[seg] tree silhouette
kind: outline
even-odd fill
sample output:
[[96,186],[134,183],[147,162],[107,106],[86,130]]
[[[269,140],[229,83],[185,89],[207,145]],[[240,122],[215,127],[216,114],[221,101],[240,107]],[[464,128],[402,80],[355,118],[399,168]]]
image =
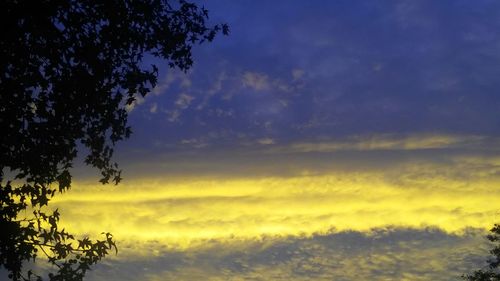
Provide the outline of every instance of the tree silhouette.
[[496,224],[491,230],[491,234],[486,237],[491,242],[496,244],[490,252],[492,256],[488,261],[488,266],[484,269],[476,270],[472,275],[468,275],[463,277],[465,280],[472,281],[500,281],[500,267],[499,269],[500,263],[500,224]]
[[71,185],[70,169],[75,159],[79,142],[89,150],[84,162],[98,169],[102,175],[101,183],[119,182],[121,178],[117,164],[112,161],[113,147],[118,141],[128,138],[131,132],[127,124],[127,112],[124,107],[133,103],[138,95],[144,96],[156,85],[158,69],[155,65],[144,67],[142,59],[146,55],[164,59],[169,66],[187,70],[193,63],[191,49],[196,44],[212,41],[218,32],[228,34],[226,24],[207,26],[208,11],[190,2],[158,0],[145,1],[135,0],[85,1],[59,0],[40,0],[36,1],[0,0],[0,23],[3,29],[0,42],[0,265],[6,269],[13,280],[42,280],[41,276],[23,268],[26,262],[35,260],[38,255],[46,255],[55,270],[47,276],[52,280],[82,280],[87,270],[110,251],[117,251],[112,235],[105,232],[102,240],[93,241],[86,237],[78,239],[58,226],[59,210],[47,211],[47,205],[52,197],[69,189]]

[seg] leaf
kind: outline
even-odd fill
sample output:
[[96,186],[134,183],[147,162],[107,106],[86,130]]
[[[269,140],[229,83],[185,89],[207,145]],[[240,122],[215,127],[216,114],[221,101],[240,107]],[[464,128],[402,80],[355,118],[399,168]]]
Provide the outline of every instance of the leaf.
[[[126,105],[135,104],[137,95],[147,96],[158,81],[158,66],[145,66],[142,59],[149,55],[165,61],[165,65],[187,71],[193,62],[191,50],[193,45],[211,40],[221,31],[221,26],[207,24],[208,10],[182,0],[176,6],[167,1],[123,2],[119,1],[2,1],[0,15],[5,31],[0,38],[0,66],[2,73],[0,88],[0,116],[2,131],[0,135],[0,203],[3,219],[10,227],[1,229],[2,241],[10,241],[7,246],[20,251],[15,253],[0,251],[0,267],[6,267],[10,277],[19,280],[21,271],[26,272],[25,262],[35,258],[38,248],[57,267],[63,268],[48,277],[54,280],[82,280],[85,271],[113,248],[118,252],[115,242],[109,233],[105,240],[94,243],[86,237],[80,240],[63,230],[59,231],[60,215],[57,209],[49,216],[42,210],[58,192],[70,190],[72,180],[70,171],[81,147],[89,153],[84,156],[84,163],[97,169],[102,174],[101,183],[106,184],[111,181],[117,184],[122,180],[120,169],[112,160],[116,143],[131,136]],[[33,223],[21,223],[17,220],[32,211]],[[15,181],[4,180],[3,170],[10,170]],[[72,266],[75,254],[80,255],[81,269]],[[228,27],[223,25],[222,33],[227,33]],[[78,245],[76,253],[71,245]],[[36,275],[29,272],[30,279]]]

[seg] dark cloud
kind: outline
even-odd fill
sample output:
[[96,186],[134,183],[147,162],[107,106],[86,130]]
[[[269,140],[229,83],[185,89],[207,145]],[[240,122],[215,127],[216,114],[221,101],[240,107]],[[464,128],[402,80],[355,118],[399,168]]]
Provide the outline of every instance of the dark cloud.
[[[459,276],[482,264],[486,255],[485,232],[471,229],[460,235],[449,235],[437,229],[416,229],[391,228],[374,230],[369,233],[351,232],[343,232],[300,238],[282,238],[264,237],[258,240],[223,242],[209,242],[200,248],[183,251],[162,250],[154,256],[142,257],[131,256],[117,260],[105,261],[88,275],[88,280],[197,280],[201,278],[209,280],[358,280],[458,280]],[[155,249],[153,243],[146,246]]]

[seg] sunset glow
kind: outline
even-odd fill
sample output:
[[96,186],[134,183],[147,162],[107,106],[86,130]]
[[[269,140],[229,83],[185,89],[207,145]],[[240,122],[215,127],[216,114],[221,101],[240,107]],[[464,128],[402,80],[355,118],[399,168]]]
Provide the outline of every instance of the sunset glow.
[[[72,189],[54,196],[46,208],[61,211],[60,225],[79,238],[103,239],[102,233],[112,233],[118,247],[92,268],[85,281],[119,280],[240,281],[372,280],[441,281],[461,280],[461,276],[485,266],[491,244],[484,238],[495,223],[500,223],[500,1],[481,0],[319,1],[293,1],[220,0],[195,2],[208,9],[209,22],[229,24],[230,34],[192,48],[194,65],[184,72],[146,54],[140,65],[158,65],[158,82],[151,92],[124,106],[132,132],[130,138],[116,143],[113,158],[122,170],[123,181],[118,184],[100,185],[101,172],[84,164],[86,151],[82,144],[71,170]],[[46,265],[35,264],[42,273],[48,270]]]

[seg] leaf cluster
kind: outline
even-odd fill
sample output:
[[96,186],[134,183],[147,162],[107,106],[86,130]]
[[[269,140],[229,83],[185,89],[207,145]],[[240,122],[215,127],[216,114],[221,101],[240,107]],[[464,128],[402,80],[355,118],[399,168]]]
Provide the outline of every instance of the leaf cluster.
[[[106,239],[93,241],[86,237],[78,240],[64,229],[60,229],[58,225],[60,214],[58,210],[48,213],[41,210],[56,193],[56,189],[48,189],[42,186],[36,187],[26,183],[19,188],[14,188],[8,181],[5,186],[0,184],[0,200],[5,204],[1,214],[0,225],[2,231],[0,235],[0,263],[10,272],[9,277],[15,280],[42,280],[42,277],[29,270],[24,273],[21,271],[23,261],[34,261],[41,251],[52,266],[57,267],[57,273],[48,275],[50,280],[82,280],[87,270],[105,256],[113,249],[118,252],[117,247],[110,233],[103,233]],[[21,217],[19,212],[28,208],[35,210],[30,217]]]
[[112,158],[116,143],[131,136],[131,129],[127,124],[127,105],[133,104],[137,97],[144,96],[157,84],[158,66],[144,64],[145,55],[163,59],[168,65],[186,71],[193,63],[191,52],[193,45],[212,41],[218,32],[228,33],[227,24],[208,26],[208,10],[183,0],[172,1],[162,0],[120,0],[98,1],[58,0],[0,0],[0,23],[2,30],[0,41],[0,260],[0,267],[6,268],[14,280],[42,279],[32,271],[22,272],[25,261],[35,261],[40,250],[58,271],[49,275],[49,280],[81,280],[89,268],[116,247],[111,235],[105,232],[105,239],[94,241],[84,238],[80,240],[58,227],[59,211],[45,211],[51,198],[71,188],[71,170],[79,148],[86,148],[85,163],[98,169],[101,174],[101,184],[121,181],[121,172]]

